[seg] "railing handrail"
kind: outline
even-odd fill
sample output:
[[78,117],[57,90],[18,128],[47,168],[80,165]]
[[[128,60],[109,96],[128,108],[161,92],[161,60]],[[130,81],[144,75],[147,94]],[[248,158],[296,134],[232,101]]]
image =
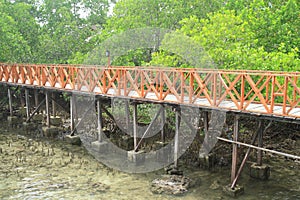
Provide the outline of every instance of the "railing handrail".
[[[91,66],[59,64],[52,65],[48,64],[20,64],[0,63],[0,81],[28,85],[37,85],[43,87],[51,87],[64,90],[75,90],[100,93],[100,94],[131,97],[145,99],[151,93],[156,100],[166,102],[170,101],[181,104],[197,104],[200,98],[206,100],[206,106],[222,108],[224,101],[229,101],[234,104],[229,109],[248,111],[253,104],[260,104],[262,107],[262,113],[284,116],[295,116],[296,109],[300,108],[300,72],[287,72],[244,70],[205,69],[195,68],[173,68],[147,67],[113,66]],[[276,106],[282,106],[282,112],[278,113]],[[134,92],[135,96],[131,93]]]

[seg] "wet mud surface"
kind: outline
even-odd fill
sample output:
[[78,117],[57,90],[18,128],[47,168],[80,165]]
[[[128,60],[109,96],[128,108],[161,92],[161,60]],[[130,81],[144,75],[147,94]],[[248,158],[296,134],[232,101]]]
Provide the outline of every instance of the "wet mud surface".
[[[197,199],[232,199],[223,193],[223,186],[228,185],[230,181],[230,166],[224,167],[219,167],[212,170],[208,170],[192,167],[186,165],[181,167],[185,176],[196,182],[187,192],[182,195],[178,196],[162,194],[156,194],[151,191],[151,187],[152,181],[162,176],[165,172],[162,170],[144,174],[130,174],[121,172],[108,168],[95,159],[81,146],[71,145],[59,139],[51,139],[24,134],[21,128],[13,130],[2,127],[0,130],[0,199],[184,199],[188,200]],[[265,155],[265,162],[271,166],[271,176],[269,181],[260,181],[249,177],[249,165],[248,163],[238,184],[245,186],[245,194],[237,199],[300,199],[300,177],[299,173],[300,165],[297,161],[271,155]],[[294,149],[299,147],[299,140],[285,140],[283,144],[290,145],[294,145]]]

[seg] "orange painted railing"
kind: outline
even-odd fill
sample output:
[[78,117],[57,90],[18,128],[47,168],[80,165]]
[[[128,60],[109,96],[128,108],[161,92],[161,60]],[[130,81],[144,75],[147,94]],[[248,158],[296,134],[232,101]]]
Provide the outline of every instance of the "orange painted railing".
[[[114,96],[118,96],[143,99],[148,99],[156,101],[186,104],[200,105],[215,108],[245,111],[246,112],[254,112],[273,115],[300,118],[300,72],[285,72],[226,70],[161,68],[149,67],[114,67],[92,66],[58,65],[7,64],[0,62],[0,82],[4,82],[12,84],[19,84],[85,92]],[[260,108],[254,110],[255,106]]]

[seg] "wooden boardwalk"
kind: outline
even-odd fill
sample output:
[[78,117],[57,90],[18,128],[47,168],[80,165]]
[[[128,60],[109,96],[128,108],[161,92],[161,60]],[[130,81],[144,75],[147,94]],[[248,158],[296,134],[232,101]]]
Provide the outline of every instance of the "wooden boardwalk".
[[0,83],[14,85],[21,85],[27,87],[36,87],[59,90],[69,92],[80,92],[90,94],[135,99],[141,101],[150,101],[154,102],[196,106],[211,109],[216,109],[260,115],[285,119],[300,121],[300,72],[292,72],[248,71],[236,71],[201,69],[185,69],[142,67],[115,67],[93,66],[51,65],[11,64],[2,63],[0,66]]

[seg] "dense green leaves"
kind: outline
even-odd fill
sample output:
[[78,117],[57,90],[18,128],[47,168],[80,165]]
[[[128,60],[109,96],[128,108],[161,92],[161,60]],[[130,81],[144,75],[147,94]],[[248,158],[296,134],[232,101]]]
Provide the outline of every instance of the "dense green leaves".
[[[290,20],[283,23],[283,19],[290,19],[283,16],[284,10],[292,4],[292,8],[297,9],[292,0],[288,1],[285,6],[274,14],[266,5],[263,1],[254,0],[250,5],[239,12],[232,10],[227,10],[223,9],[218,12],[208,14],[206,18],[202,19],[192,16],[181,21],[182,27],[177,31],[189,37],[205,50],[215,63],[215,67],[233,69],[249,69],[272,70],[299,71],[300,67],[299,52],[299,27],[296,16],[293,19],[294,14],[289,14],[292,15]],[[182,43],[181,39],[172,38],[174,44]],[[281,31],[286,26],[290,27],[285,31]],[[202,55],[197,58],[203,61]],[[170,60],[169,54],[165,59]],[[200,67],[194,64],[193,67]],[[170,37],[165,40],[170,40]]]
[[[298,0],[153,0],[121,0],[117,1],[107,0],[45,0],[41,1],[33,0],[0,0],[0,62],[60,63],[108,64],[105,55],[105,50],[110,50],[113,65],[155,65],[173,67],[194,67],[240,69],[251,69],[299,71],[300,67],[300,54],[299,50],[300,38],[300,9]],[[108,15],[109,5],[115,4],[113,12]],[[152,37],[157,34],[150,32],[155,29],[159,36]]]
[[1,26],[1,54],[0,61],[5,62],[20,62],[43,63],[65,63],[69,60],[76,60],[76,55],[85,54],[93,48],[93,44],[90,42],[89,38],[97,33],[106,21],[108,8],[108,0],[97,1],[87,0],[46,0],[42,1],[28,0],[17,0],[15,1],[1,0],[0,10],[1,14],[0,20]]
[[[16,61],[23,62],[29,62],[32,55],[30,48],[31,37],[26,33],[23,35],[24,30],[21,29],[23,24],[18,22],[14,17],[9,14],[12,12],[10,5],[5,3],[5,1],[0,1],[0,49],[1,47],[0,54],[0,62],[12,62]],[[24,10],[20,9],[22,11],[21,13],[24,18],[27,17],[26,12],[26,8],[24,5]],[[27,28],[25,24],[24,29]],[[25,19],[23,20],[27,23]]]

